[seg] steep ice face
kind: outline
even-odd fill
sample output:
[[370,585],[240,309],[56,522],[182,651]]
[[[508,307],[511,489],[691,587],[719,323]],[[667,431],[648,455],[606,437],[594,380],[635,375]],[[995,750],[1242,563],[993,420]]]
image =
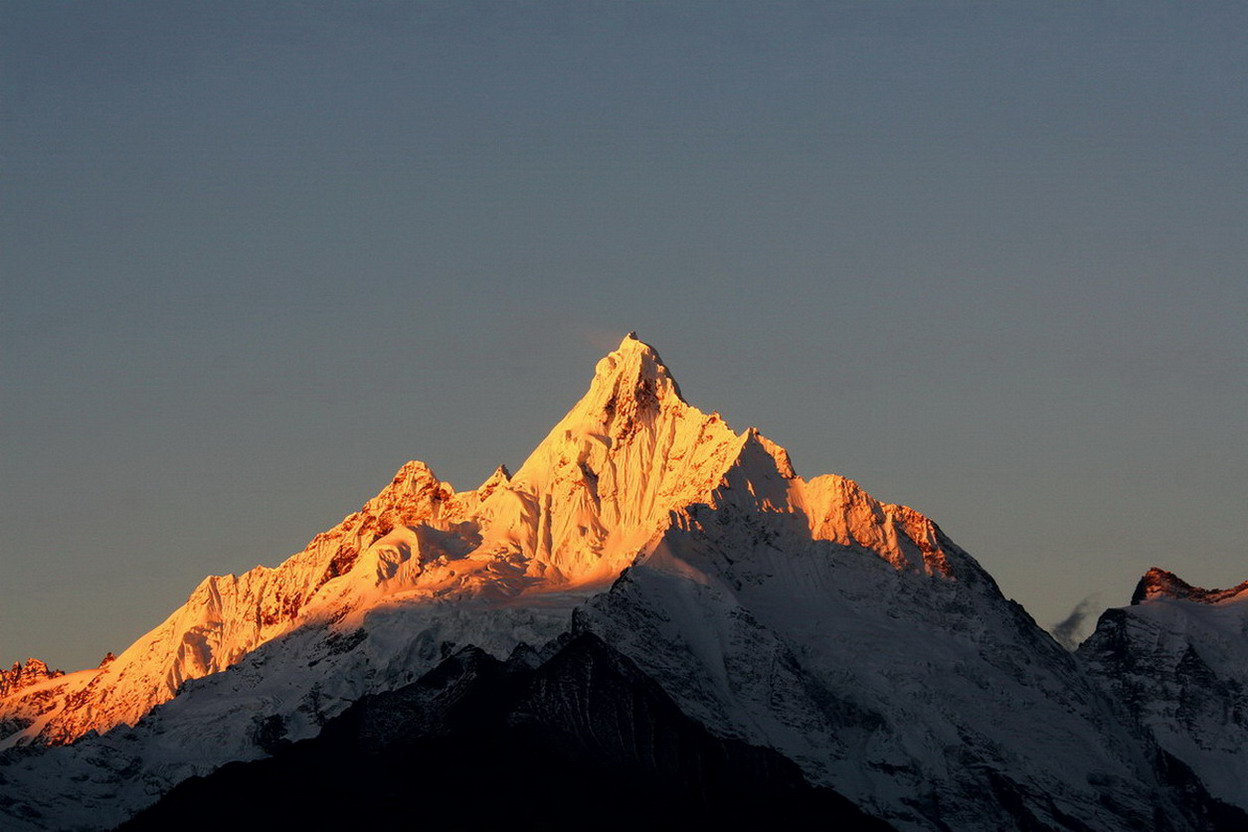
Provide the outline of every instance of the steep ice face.
[[534,559],[549,566],[561,579],[574,583],[611,578],[631,562],[651,537],[665,525],[669,511],[704,497],[717,482],[739,448],[740,440],[716,414],[707,415],[687,404],[657,352],[629,334],[617,350],[599,361],[589,391],[549,433],[512,478],[509,499],[521,499],[538,518],[529,550]]
[[1140,580],[1130,606],[1106,610],[1099,620],[1095,632],[1079,647],[1078,654],[1096,680],[1151,730],[1162,747],[1192,768],[1216,797],[1248,810],[1248,683],[1248,582],[1223,590],[1207,590],[1187,584],[1172,573],[1153,568]]

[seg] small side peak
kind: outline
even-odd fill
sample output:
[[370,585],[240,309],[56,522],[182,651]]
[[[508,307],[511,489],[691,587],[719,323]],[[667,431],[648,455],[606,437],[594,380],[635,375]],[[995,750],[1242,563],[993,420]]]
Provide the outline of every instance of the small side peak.
[[483,499],[499,487],[510,482],[512,475],[505,464],[500,464],[495,470],[477,489],[477,493]]
[[767,438],[757,427],[751,426],[746,429],[742,435],[745,445],[756,445],[774,461],[777,473],[785,479],[793,479],[797,477],[787,450],[778,444]]
[[394,481],[398,481],[416,476],[432,475],[432,471],[427,464],[419,460],[410,460],[402,465],[395,474]]
[[400,467],[390,482],[372,499],[363,506],[362,511],[381,521],[381,526],[388,529],[400,524],[407,525],[426,516],[435,516],[442,502],[452,497],[455,491],[452,485],[439,479],[424,461],[412,460]]
[[1173,573],[1154,566],[1148,570],[1138,583],[1131,599],[1131,605],[1138,605],[1144,602],[1159,598],[1166,598],[1208,604],[1214,604],[1248,594],[1248,580],[1230,589],[1206,589],[1189,584]]
[[402,490],[419,489],[427,486],[443,484],[434,471],[424,462],[417,460],[411,460],[401,466],[395,474],[386,490]]
[[45,680],[59,677],[65,675],[63,670],[51,670],[45,662],[36,658],[27,658],[25,663],[15,662],[11,669],[7,671],[0,669],[0,697]]

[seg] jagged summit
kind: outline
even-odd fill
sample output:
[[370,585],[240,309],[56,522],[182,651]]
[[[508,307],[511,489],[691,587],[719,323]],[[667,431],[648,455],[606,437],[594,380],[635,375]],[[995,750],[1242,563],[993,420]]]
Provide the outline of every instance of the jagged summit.
[[652,417],[671,396],[683,404],[684,399],[679,386],[653,347],[638,339],[635,332],[630,332],[621,342],[618,348],[597,362],[589,390],[568,416],[576,414],[588,419],[601,419],[608,423],[621,425],[626,429],[631,419]]
[[1215,604],[1248,597],[1248,580],[1232,588],[1210,590],[1190,585],[1173,573],[1154,566],[1148,570],[1138,583],[1131,598],[1131,606],[1159,598],[1190,601],[1206,604]]
[[555,426],[516,473],[515,480],[522,481],[538,480],[553,463],[558,463],[564,445],[586,441],[599,444],[610,450],[629,442],[640,433],[654,434],[665,432],[660,424],[664,414],[680,420],[687,412],[702,414],[687,405],[676,382],[654,348],[638,339],[631,331],[621,342],[619,347],[597,362],[588,391]]

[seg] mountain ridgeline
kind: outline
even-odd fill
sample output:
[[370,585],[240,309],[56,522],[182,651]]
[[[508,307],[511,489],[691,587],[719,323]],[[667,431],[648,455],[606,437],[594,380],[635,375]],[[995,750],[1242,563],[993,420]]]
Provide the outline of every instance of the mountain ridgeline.
[[[1248,587],[1201,591],[1158,569],[1145,576],[1131,606],[1108,610],[1079,652],[1065,651],[930,519],[907,507],[879,502],[843,476],[800,478],[785,451],[753,428],[736,434],[719,415],[691,407],[657,352],[631,334],[598,364],[588,391],[513,474],[502,466],[477,489],[457,491],[420,462],[408,462],[377,496],[278,566],[207,578],[164,623],[97,668],[57,676],[30,662],[0,677],[0,829],[152,829],[221,822],[190,808],[243,802],[255,809],[229,821],[243,830],[297,821],[410,819],[448,828],[572,828],[591,816],[607,828],[734,821],[804,828],[930,830],[1227,830],[1248,828]],[[316,800],[291,802],[297,786]]]

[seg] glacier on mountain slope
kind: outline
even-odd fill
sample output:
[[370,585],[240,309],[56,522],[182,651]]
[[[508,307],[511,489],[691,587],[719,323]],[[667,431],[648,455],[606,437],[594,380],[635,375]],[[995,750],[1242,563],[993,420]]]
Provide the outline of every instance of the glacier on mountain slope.
[[877,502],[851,481],[834,475],[800,480],[783,449],[752,429],[736,435],[719,417],[690,407],[655,351],[631,336],[599,363],[589,391],[511,477],[501,468],[477,490],[457,493],[420,463],[407,463],[380,495],[279,567],[205,580],[184,606],[105,668],[70,675],[36,701],[21,695],[0,700],[0,724],[19,726],[7,742],[68,741],[92,731],[116,730],[41,753],[15,748],[0,767],[7,817],[33,828],[91,828],[114,823],[184,778],[232,760],[261,757],[277,743],[306,737],[360,696],[407,684],[455,648],[473,643],[501,659],[522,644],[538,646],[571,629],[591,629],[650,673],[688,714],[720,733],[779,748],[811,776],[903,828],[998,829],[1003,823],[1041,828],[1202,829],[1202,808],[1185,805],[1160,772],[1155,744],[1094,687],[1065,653],[929,520],[911,509]]
[[1248,671],[1248,581],[1228,590],[1207,590],[1191,586],[1165,570],[1153,568],[1140,580],[1130,606],[1103,612],[1093,633],[1077,651],[1096,679],[1153,732],[1162,747],[1191,767],[1215,797],[1248,810]]

